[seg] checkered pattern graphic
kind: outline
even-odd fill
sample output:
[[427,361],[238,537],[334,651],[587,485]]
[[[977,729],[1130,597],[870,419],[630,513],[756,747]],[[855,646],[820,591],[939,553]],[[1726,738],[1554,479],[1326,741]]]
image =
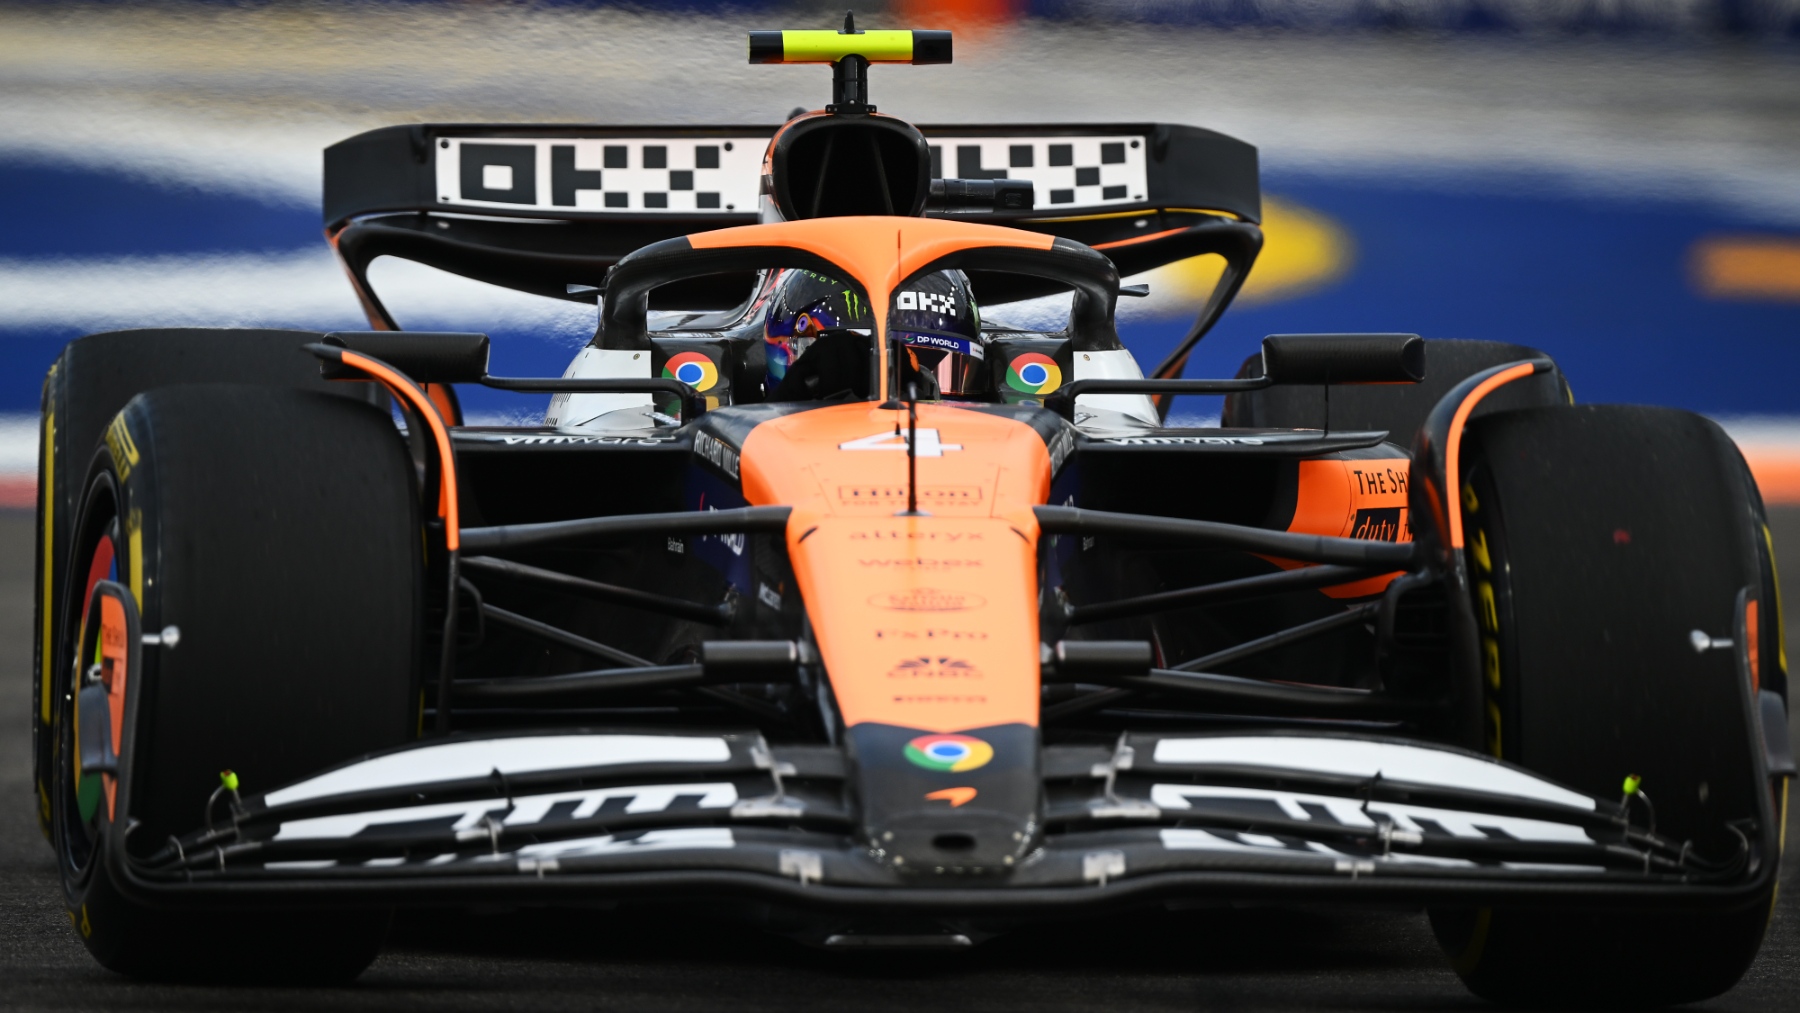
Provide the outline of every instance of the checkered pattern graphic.
[[[746,136],[726,138],[608,139],[443,138],[437,142],[435,167],[440,206],[545,212],[750,213],[757,208],[762,157],[768,138]],[[936,139],[931,143],[932,175],[939,178],[1007,178],[1033,181],[1037,210],[1061,212],[1140,203],[1148,199],[1145,139],[1139,135],[1111,136],[977,137]]]
[[945,315],[954,315],[956,311],[955,301],[952,295],[926,292],[904,291],[897,294],[894,309],[903,310],[917,310]]
[[1087,208],[1117,204],[1141,203],[1148,198],[1145,139],[1140,136],[1084,136],[977,138],[944,138],[931,144],[934,178],[1002,178],[1031,180],[1034,184],[1037,211]]
[[749,136],[725,138],[536,139],[494,138],[443,138],[437,142],[435,167],[439,205],[546,212],[753,213],[757,207],[760,165],[767,138]]

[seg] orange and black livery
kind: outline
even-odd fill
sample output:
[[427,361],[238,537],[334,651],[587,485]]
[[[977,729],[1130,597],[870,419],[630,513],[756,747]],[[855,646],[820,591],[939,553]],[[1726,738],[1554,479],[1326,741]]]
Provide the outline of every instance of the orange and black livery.
[[[1786,659],[1771,539],[1753,479],[1716,424],[1677,410],[1574,403],[1555,361],[1530,346],[1380,333],[1268,335],[1233,377],[1185,378],[1190,353],[1227,311],[1262,247],[1255,148],[1204,128],[1152,123],[917,126],[872,104],[871,76],[952,61],[948,32],[868,30],[751,33],[749,62],[829,64],[832,101],[774,127],[642,127],[424,124],[371,131],[327,149],[324,226],[370,319],[367,332],[128,330],[73,341],[45,380],[34,711],[37,800],[72,922],[100,963],[128,973],[279,980],[352,978],[375,957],[393,905],[754,900],[797,935],[827,948],[966,947],[1009,926],[1093,911],[1240,900],[1425,905],[1452,965],[1476,993],[1509,1002],[1690,1001],[1728,989],[1754,954],[1774,895],[1789,778]],[[408,331],[373,291],[367,268],[382,256],[593,308],[595,331],[560,377],[493,376],[487,334]],[[1225,262],[1185,339],[1147,374],[1118,333],[1117,302],[1148,269],[1198,256]],[[518,425],[466,425],[456,388],[510,391],[544,408]],[[1171,412],[1179,398],[1223,398],[1216,421]]]

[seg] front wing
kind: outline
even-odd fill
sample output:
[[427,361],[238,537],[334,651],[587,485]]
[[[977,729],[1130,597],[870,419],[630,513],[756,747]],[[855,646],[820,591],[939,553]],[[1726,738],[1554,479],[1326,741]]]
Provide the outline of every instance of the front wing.
[[1727,907],[1754,901],[1774,871],[1772,843],[1752,829],[1733,855],[1702,855],[1633,823],[1630,806],[1583,795],[1508,764],[1464,751],[1382,738],[1326,734],[1123,735],[1113,746],[1051,746],[1043,752],[1044,799],[1033,848],[1013,868],[903,867],[874,840],[861,840],[845,787],[849,760],[832,746],[771,747],[759,734],[560,732],[439,740],[369,757],[275,791],[216,807],[209,825],[146,854],[116,838],[107,850],[117,882],[149,902],[211,905],[440,902],[744,895],[804,907],[986,915],[1202,898],[1267,898],[1549,905]]

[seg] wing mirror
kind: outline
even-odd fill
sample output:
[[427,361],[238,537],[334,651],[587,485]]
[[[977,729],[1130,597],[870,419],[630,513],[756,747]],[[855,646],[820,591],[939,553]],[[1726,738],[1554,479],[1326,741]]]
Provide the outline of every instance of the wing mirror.
[[[489,340],[486,334],[406,331],[345,332],[326,333],[322,342],[381,359],[419,383],[479,383],[486,377],[489,363]],[[361,372],[334,362],[321,365],[324,379],[362,378]]]
[[1342,384],[1417,383],[1424,379],[1425,343],[1417,334],[1287,334],[1264,337],[1262,348],[1264,374],[1271,382],[1281,384]]

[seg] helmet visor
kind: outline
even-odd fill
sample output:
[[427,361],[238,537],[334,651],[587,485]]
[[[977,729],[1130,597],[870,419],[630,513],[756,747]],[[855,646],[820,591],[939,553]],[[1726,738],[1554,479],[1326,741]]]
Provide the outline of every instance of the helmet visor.
[[922,372],[930,374],[936,381],[940,395],[946,397],[976,397],[985,394],[983,372],[985,350],[980,342],[965,337],[919,332],[899,332],[899,337],[912,354]]

